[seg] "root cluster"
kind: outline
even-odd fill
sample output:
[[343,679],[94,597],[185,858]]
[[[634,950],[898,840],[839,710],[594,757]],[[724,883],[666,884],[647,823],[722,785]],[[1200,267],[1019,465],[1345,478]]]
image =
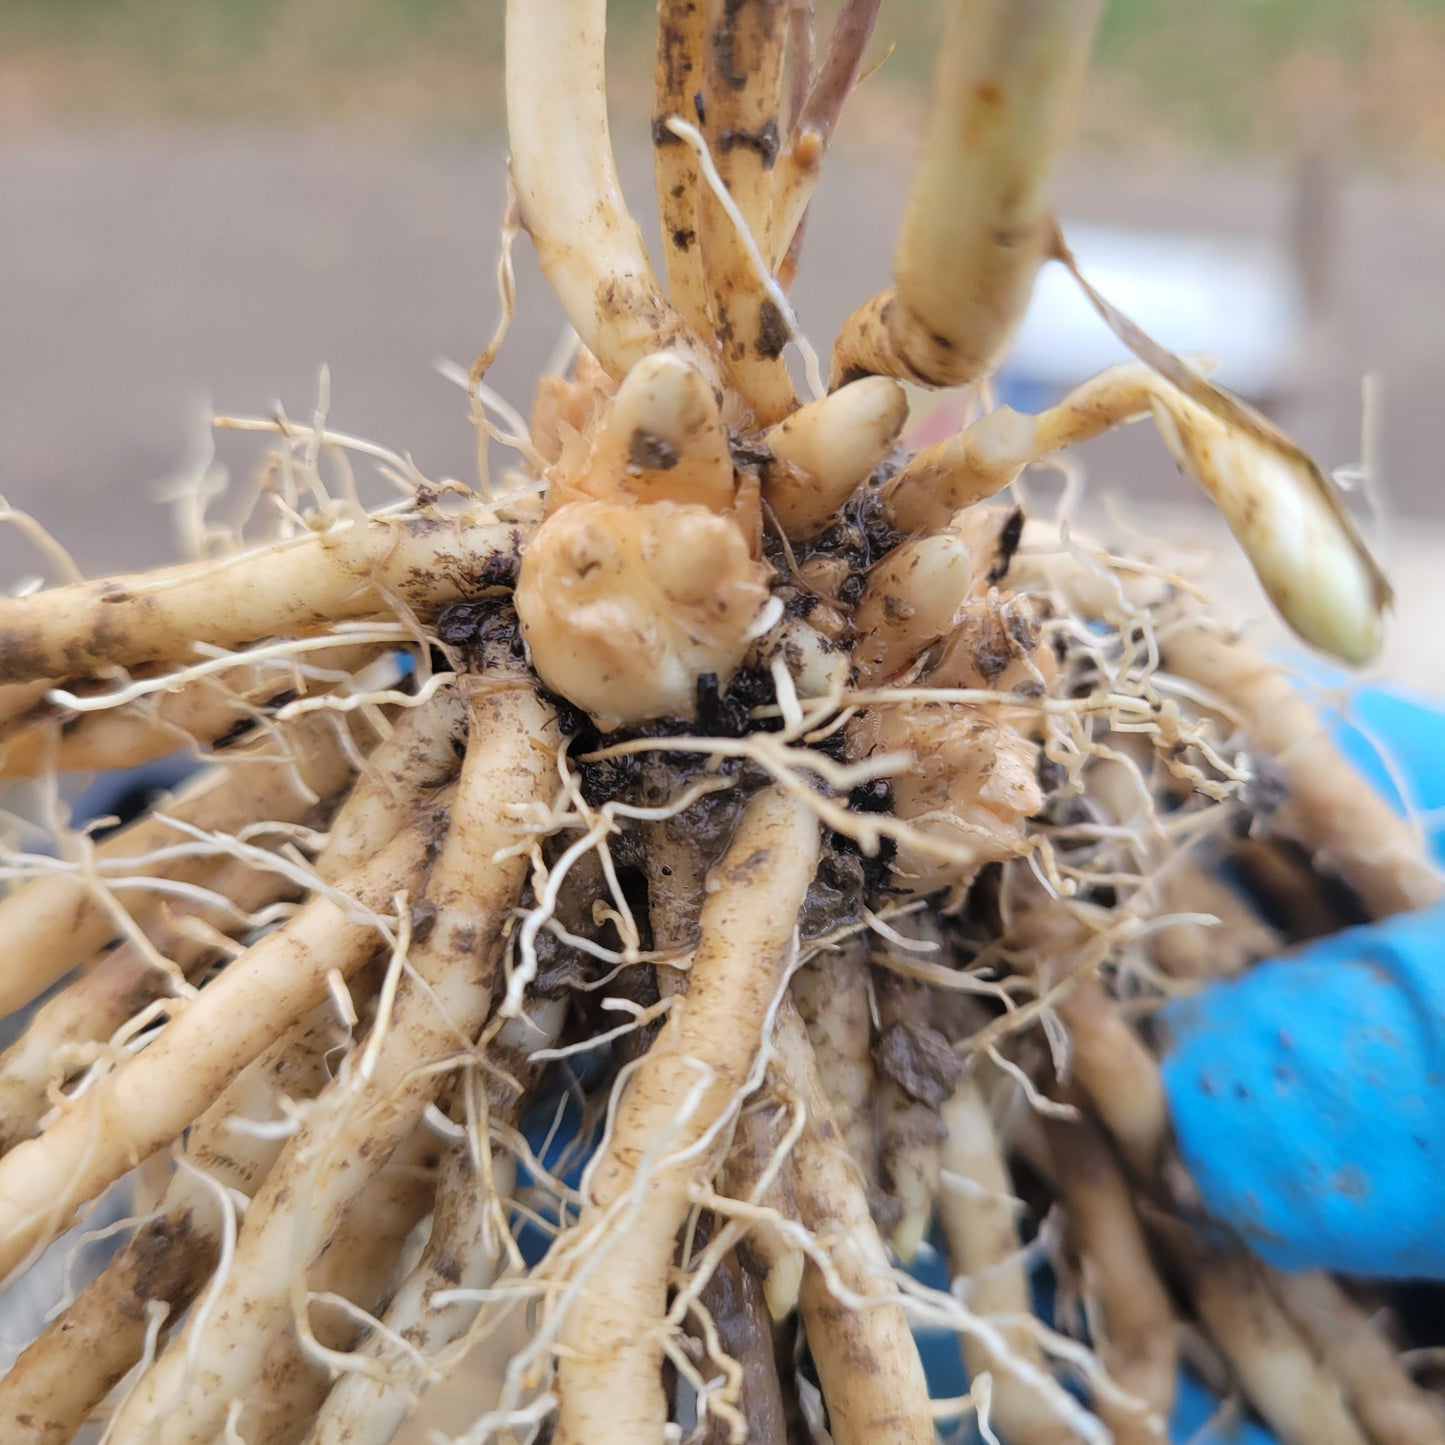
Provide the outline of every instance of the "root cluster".
[[[879,8],[851,0],[815,73],[806,5],[662,3],[656,150],[667,257],[663,284],[618,199],[606,129],[601,3],[515,0],[509,7],[515,206],[582,341],[574,361],[543,383],[504,485],[432,484],[405,458],[366,447],[401,499],[365,512],[348,462],[362,443],[280,418],[251,529],[170,570],[0,599],[0,775],[39,788],[50,847],[21,832],[5,855],[0,998],[18,1025],[0,1060],[0,1274],[40,1278],[117,1196],[132,1215],[103,1269],[76,1280],[0,1381],[0,1435],[7,1441],[376,1443],[451,1429],[454,1441],[924,1443],[970,1419],[1014,1444],[1163,1441],[1181,1359],[1287,1443],[1445,1441],[1438,1401],[1400,1367],[1388,1298],[1363,1300],[1323,1276],[1283,1279],[1196,1226],[1190,1182],[1173,1150],[1150,1020],[1159,1002],[1342,921],[1422,905],[1442,892],[1415,836],[1347,766],[1290,682],[1165,567],[1115,555],[992,497],[1060,446],[1162,408],[1183,451],[1194,409],[1287,472],[1299,453],[1172,358],[1111,372],[1038,417],[983,411],[954,440],[909,457],[903,379],[953,385],[985,374],[1055,238],[1041,178],[1082,72],[1082,5],[1039,4],[1041,57],[1009,45],[1010,5],[964,4],[943,59],[1044,89],[966,164],[949,163],[963,73],[946,75],[895,281],[839,339],[832,392],[801,403],[784,356],[806,198]],[[69,825],[62,784],[75,769],[130,767],[181,746],[202,763],[192,782],[120,828]],[[962,190],[983,207],[974,290],[937,277]],[[1008,168],[1029,170],[1021,249],[994,256]],[[1363,585],[1339,605],[1341,648],[1368,646],[1381,593]],[[950,1339],[967,1382],[942,1395],[919,1346]],[[1353,535],[1322,502],[1318,525],[1368,583]],[[1051,1311],[1034,1298],[1045,1265],[1056,1285]]]

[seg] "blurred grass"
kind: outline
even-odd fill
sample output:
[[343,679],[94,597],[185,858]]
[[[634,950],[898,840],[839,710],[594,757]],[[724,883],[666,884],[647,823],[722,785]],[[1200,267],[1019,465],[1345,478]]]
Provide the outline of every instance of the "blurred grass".
[[[293,127],[330,126],[444,136],[494,131],[501,125],[501,0],[0,0],[0,127],[98,128],[122,124],[236,124]],[[1108,0],[1084,125],[1085,140],[1110,149],[1165,144],[1231,151],[1286,148],[1324,117],[1337,133],[1343,125],[1367,159],[1445,158],[1445,0]],[[907,118],[921,96],[940,7],[936,0],[887,0],[879,34],[896,48],[869,88]],[[620,110],[645,107],[650,96],[652,0],[613,0],[612,47],[624,81],[612,87]],[[819,0],[821,14],[836,12],[838,0]]]

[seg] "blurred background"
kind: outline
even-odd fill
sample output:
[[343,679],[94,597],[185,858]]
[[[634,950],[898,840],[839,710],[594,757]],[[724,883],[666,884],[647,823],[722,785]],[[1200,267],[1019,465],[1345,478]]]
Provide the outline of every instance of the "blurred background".
[[[429,476],[475,476],[475,443],[462,393],[434,369],[439,355],[468,364],[496,322],[495,258],[503,197],[502,0],[5,0],[0,6],[0,495],[41,519],[89,574],[169,560],[182,547],[163,495],[206,463],[209,410],[311,418],[324,364],[329,365],[331,425],[410,453]],[[1060,207],[1084,265],[1110,297],[1174,347],[1218,354],[1223,378],[1266,407],[1354,489],[1363,522],[1397,577],[1402,605],[1387,666],[1421,686],[1445,688],[1445,630],[1428,626],[1445,516],[1437,434],[1445,386],[1445,0],[1109,0],[1078,139],[1058,180]],[[845,115],[815,208],[796,298],[805,330],[824,346],[850,307],[885,281],[941,7],[931,0],[885,0],[870,74]],[[1263,613],[1264,604],[1147,427],[1087,449],[1088,505],[1114,529],[1188,541],[1236,608]],[[1114,358],[1112,343],[1059,277],[1049,277],[1001,383],[1016,405],[1042,403]],[[652,225],[647,124],[652,65],[651,0],[612,0],[614,135],[634,211]],[[519,318],[491,380],[520,407],[563,328],[521,244]],[[15,528],[0,529],[0,575],[9,584],[55,569]],[[219,439],[219,462],[240,476],[260,457],[257,438]],[[1034,483],[1034,505],[1052,507],[1061,484],[1047,475]],[[824,26],[838,6],[819,0]]]

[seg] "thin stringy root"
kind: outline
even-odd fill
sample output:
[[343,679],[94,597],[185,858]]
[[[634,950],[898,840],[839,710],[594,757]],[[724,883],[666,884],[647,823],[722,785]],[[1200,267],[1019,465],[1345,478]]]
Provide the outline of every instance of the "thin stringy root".
[[[0,1384],[0,1439],[373,1445],[441,1429],[460,1441],[924,1443],[972,1418],[1015,1445],[1163,1441],[1180,1355],[1295,1442],[1441,1445],[1440,1403],[1409,1378],[1391,1305],[1318,1277],[1284,1281],[1193,1231],[1189,1183],[1172,1149],[1149,1021],[1157,1002],[1314,932],[1441,896],[1418,840],[1335,754],[1311,706],[1168,569],[1108,552],[993,499],[1035,462],[1108,426],[1155,414],[1180,462],[1221,501],[1279,606],[1312,640],[1354,657],[1373,647],[1387,590],[1315,465],[1267,425],[1092,298],[1139,355],[1034,418],[999,408],[910,459],[903,380],[952,383],[985,375],[1058,239],[1046,190],[1097,7],[1079,0],[960,0],[889,292],[860,308],[832,360],[837,389],[801,404],[783,352],[796,340],[810,386],[822,379],[786,301],[817,169],[880,12],[877,0],[849,0],[815,71],[809,3],[662,0],[654,138],[667,267],[662,284],[620,199],[606,128],[602,0],[512,0],[509,66],[514,182],[500,273],[504,323],[469,377],[474,419],[521,459],[502,485],[434,484],[406,458],[313,421],[221,419],[279,438],[233,529],[211,521],[209,480],[183,502],[193,561],[159,574],[62,586],[0,602],[0,773],[36,803],[4,855],[4,1001],[14,1040],[0,1056],[0,1275],[51,1298],[77,1230],[125,1236],[101,1271],[79,1269]],[[481,381],[511,316],[511,240],[526,228],[582,342],[522,419]],[[182,749],[203,765],[197,780],[113,833],[67,823],[72,768],[128,767]],[[930,1400],[917,1339],[953,1336],[969,1388]],[[366,512],[351,461],[362,456],[400,496]],[[1030,1272],[1047,1263],[1059,1284],[1052,1325],[1033,1314]],[[1286,512],[1312,540],[1301,558],[1261,534]],[[998,104],[960,138],[960,115],[983,93]],[[921,1283],[943,1252],[948,1287]]]

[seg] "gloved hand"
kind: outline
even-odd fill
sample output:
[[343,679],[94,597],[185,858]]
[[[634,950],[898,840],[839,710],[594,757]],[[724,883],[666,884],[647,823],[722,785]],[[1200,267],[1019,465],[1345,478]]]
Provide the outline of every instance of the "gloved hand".
[[[1162,1011],[1169,1047],[1162,1065],[1179,1147],[1211,1215],[1237,1232],[1262,1259],[1283,1269],[1312,1267],[1393,1278],[1445,1279],[1445,1215],[1438,1182],[1445,1167],[1445,910],[1445,904],[1319,939],[1285,960],[1262,963],[1237,980],[1214,984]],[[1445,713],[1390,693],[1364,690],[1351,704],[1358,727],[1336,726],[1337,741],[1354,763],[1398,806],[1402,786],[1429,833],[1438,860],[1444,850],[1445,798]]]

